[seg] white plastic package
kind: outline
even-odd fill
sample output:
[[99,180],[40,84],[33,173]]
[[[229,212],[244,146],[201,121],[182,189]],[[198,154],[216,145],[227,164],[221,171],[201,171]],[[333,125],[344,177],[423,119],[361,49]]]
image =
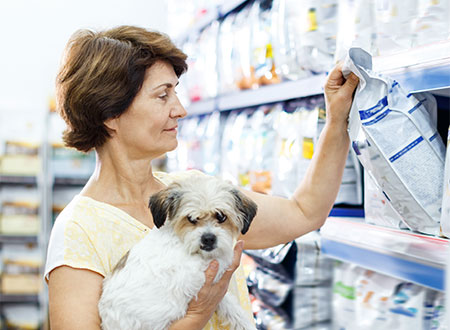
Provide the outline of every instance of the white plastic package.
[[314,324],[330,320],[331,316],[331,301],[332,291],[330,286],[312,286],[306,287],[295,287],[293,291],[293,329],[310,329],[314,328]]
[[403,222],[402,218],[392,206],[390,202],[379,187],[368,173],[364,170],[364,205],[365,221],[370,224],[399,229],[405,229],[406,227]]
[[376,36],[375,13],[375,0],[339,0],[338,18],[338,22],[336,42],[335,62],[339,61],[344,59],[348,51],[352,47],[360,47],[372,54],[376,54]]
[[418,0],[410,0],[406,1],[402,0],[375,0],[376,6],[375,16],[376,18],[376,27],[377,33],[376,40],[378,52],[381,55],[385,55],[395,53],[403,50],[407,50],[413,46],[415,37],[414,36],[414,22],[417,15],[417,7]]
[[299,37],[299,48],[298,52],[300,62],[302,67],[314,73],[319,73],[326,72],[332,67],[336,44],[337,23],[338,15],[338,0],[302,0],[300,8],[302,12],[301,17],[303,18],[297,23],[301,25],[301,34]]
[[343,67],[344,74],[355,73],[360,79],[350,113],[349,122],[349,134],[353,148],[363,166],[382,190],[386,197],[401,216],[406,226],[412,230],[433,235],[439,234],[443,185],[445,147],[431,120],[426,106],[432,103],[424,94],[418,98],[403,91],[396,81],[371,71],[372,66],[371,55],[359,48],[351,48]]
[[442,232],[446,237],[450,237],[450,127],[449,127],[447,144],[447,148],[445,164],[444,184],[443,191],[442,205],[441,224],[441,228]]
[[295,270],[295,284],[299,286],[312,286],[331,282],[332,279],[333,259],[327,257],[321,253],[320,246],[320,236],[317,231],[313,231],[298,238],[295,241],[297,245],[297,258]]
[[447,0],[417,0],[418,4],[417,19],[414,20],[414,31],[417,45],[423,45],[438,41],[444,40],[450,37],[450,2]]

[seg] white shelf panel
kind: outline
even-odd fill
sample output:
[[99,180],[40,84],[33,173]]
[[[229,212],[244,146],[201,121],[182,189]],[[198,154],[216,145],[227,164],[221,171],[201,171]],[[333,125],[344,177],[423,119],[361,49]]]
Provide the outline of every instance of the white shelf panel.
[[217,105],[219,110],[227,110],[236,109],[265,104],[309,96],[322,94],[326,76],[324,75],[317,75],[296,81],[292,81],[276,84],[264,86],[253,90],[246,90],[236,93],[219,96]]
[[399,230],[367,224],[360,219],[359,221],[352,218],[329,218],[321,229],[322,241],[322,249],[324,253],[334,258],[355,263],[369,269],[439,290],[444,289],[446,263],[450,249],[449,240],[442,238],[423,235],[404,230]]
[[388,56],[382,56],[373,58],[373,69],[390,76],[399,82],[403,89],[409,92],[415,92],[436,90],[445,89],[450,87],[450,40],[446,40],[439,42],[433,43]]

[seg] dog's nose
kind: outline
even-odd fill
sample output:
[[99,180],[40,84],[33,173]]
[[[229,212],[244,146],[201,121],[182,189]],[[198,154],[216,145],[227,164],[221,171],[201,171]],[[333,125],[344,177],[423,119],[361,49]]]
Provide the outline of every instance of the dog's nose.
[[201,236],[201,242],[202,246],[201,247],[202,250],[210,251],[214,249],[215,248],[216,240],[217,240],[216,235],[210,233],[206,233]]

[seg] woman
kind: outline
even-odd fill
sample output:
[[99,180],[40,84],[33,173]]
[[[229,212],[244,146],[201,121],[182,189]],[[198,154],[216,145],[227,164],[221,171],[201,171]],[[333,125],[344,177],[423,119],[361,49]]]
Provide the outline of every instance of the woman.
[[[52,329],[101,329],[97,306],[104,276],[111,271],[120,258],[153,227],[152,216],[147,207],[149,196],[162,189],[172,180],[189,173],[174,174],[152,173],[151,160],[177,147],[177,121],[187,115],[175,94],[179,76],[186,70],[186,56],[172,44],[166,36],[137,27],[123,26],[99,33],[83,30],[74,34],[68,44],[62,67],[57,78],[57,92],[58,110],[68,125],[63,137],[66,145],[82,151],[95,150],[97,156],[96,169],[81,193],[73,199],[57,219],[51,235],[45,274],[48,282],[50,319]],[[171,325],[171,329],[220,329],[214,310],[228,289],[238,297],[243,307],[251,313],[242,270],[238,268],[242,249],[261,249],[290,241],[321,226],[329,213],[338,192],[348,151],[347,119],[353,92],[359,80],[352,74],[345,81],[338,66],[329,75],[325,88],[327,120],[307,174],[290,200],[246,191],[242,191],[258,204],[258,212],[249,231],[236,246],[233,265],[216,285],[211,282],[217,271],[217,263],[213,261],[205,273],[207,281],[197,297],[190,303],[185,317]]]

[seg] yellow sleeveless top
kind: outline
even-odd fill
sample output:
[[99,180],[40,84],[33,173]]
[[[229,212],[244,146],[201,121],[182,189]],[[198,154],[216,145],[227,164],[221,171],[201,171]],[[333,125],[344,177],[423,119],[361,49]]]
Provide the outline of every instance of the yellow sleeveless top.
[[[109,204],[97,201],[88,197],[78,195],[71,201],[58,217],[53,227],[49,243],[45,271],[45,278],[48,282],[48,274],[54,269],[60,266],[65,265],[75,268],[87,269],[105,276],[113,270],[116,264],[127,251],[145,236],[150,229],[146,226],[120,209]],[[251,315],[252,314],[246,280],[241,266],[235,272],[229,286],[229,292],[237,297],[243,309]],[[187,175],[192,175],[193,171],[173,173],[154,172],[154,176],[166,185],[177,179]],[[233,330],[221,325],[215,313],[203,330]]]

